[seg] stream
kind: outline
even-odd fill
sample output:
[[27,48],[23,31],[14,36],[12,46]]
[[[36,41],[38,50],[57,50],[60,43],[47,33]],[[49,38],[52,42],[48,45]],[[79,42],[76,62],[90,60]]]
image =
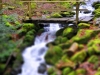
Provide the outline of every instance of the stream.
[[[45,31],[46,32],[44,32],[40,35],[41,36],[37,35],[34,42],[34,45],[31,46],[26,48],[22,54],[24,62],[24,64],[22,66],[22,73],[20,74],[17,75],[47,75],[46,70],[47,68],[46,63],[44,58],[45,54],[48,49],[46,46],[47,43],[53,41],[56,37],[55,35],[56,31],[60,29],[60,27],[61,29],[60,24],[56,23],[50,23],[48,27],[44,27]],[[79,19],[80,17],[91,16],[93,11],[94,11],[94,8],[90,5],[95,1],[100,1],[100,0],[88,0],[86,3],[86,5],[81,5],[80,8],[83,9],[87,9],[91,12],[89,13],[87,13],[87,14],[82,11],[83,12],[79,12]],[[39,71],[42,71],[42,73],[39,73]],[[43,70],[38,70],[40,69],[45,69]]]

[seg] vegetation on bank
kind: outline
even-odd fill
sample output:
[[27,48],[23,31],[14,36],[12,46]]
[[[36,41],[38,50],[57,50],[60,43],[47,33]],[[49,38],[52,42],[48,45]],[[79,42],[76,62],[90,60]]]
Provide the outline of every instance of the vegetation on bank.
[[[61,75],[80,75],[78,74],[85,75],[91,75],[91,73],[94,75],[99,75],[100,73],[100,47],[99,49],[100,43],[100,39],[99,41],[100,35],[100,30],[94,30],[98,28],[97,26],[89,24],[90,23],[79,23],[78,26],[78,30],[76,27],[76,29],[72,27],[66,27],[57,31],[56,35],[57,37],[54,42],[50,43],[48,43],[48,48],[49,48],[45,56],[46,62],[54,67],[49,68],[48,71],[48,75],[58,75],[58,73]],[[21,65],[23,62],[22,58],[21,53],[24,49],[25,48],[33,43],[35,37],[38,33],[40,34],[43,30],[41,27],[32,23],[24,23],[18,19],[24,16],[19,16],[18,12],[17,14],[11,14],[7,15],[3,14],[4,15],[0,16],[0,75],[4,72],[4,75],[11,75],[10,72],[15,68],[21,66]],[[76,13],[72,12],[67,12],[63,11],[65,12],[56,12],[51,14],[48,18],[51,17],[55,18],[66,17],[71,17]],[[100,17],[100,2],[97,2],[93,4],[93,6],[95,9],[94,13],[96,19]],[[15,4],[19,5],[15,7],[14,6],[10,6],[2,5],[8,9],[6,10],[14,10],[17,8],[18,8],[23,5],[21,2],[17,1]],[[62,7],[63,6],[66,8],[72,8],[75,4],[74,2],[72,7],[70,4],[71,3],[62,3]],[[31,6],[34,10],[36,8],[36,4],[32,2]],[[26,13],[27,17],[29,13],[29,11],[28,10]],[[13,59],[9,62],[9,60],[10,57]],[[2,11],[0,11],[0,14],[2,14]],[[8,66],[8,61],[9,63],[9,65]],[[16,75],[18,73],[17,71]],[[4,8],[3,10],[5,10]]]
[[[18,15],[16,14],[13,14],[9,15],[4,15],[0,16],[0,74],[3,74],[3,71],[4,73],[4,75],[11,75],[8,71],[6,72],[4,72],[6,69],[7,67],[8,69],[8,67],[12,69],[12,68],[16,68],[19,64],[21,67],[22,62],[23,64],[23,60],[21,54],[21,53],[24,49],[26,47],[33,44],[34,39],[39,30],[43,28],[40,28],[39,26],[32,23],[25,23],[21,22],[18,18]],[[10,62],[9,60],[10,58]]]
[[77,32],[74,31],[76,31],[75,29],[71,27],[67,27],[63,29],[62,29],[56,32],[58,32],[57,34],[59,34],[59,32],[60,31],[60,35],[56,35],[58,36],[57,37],[54,42],[48,44],[49,49],[48,50],[45,56],[46,62],[46,63],[51,65],[52,67],[51,66],[48,70],[48,75],[77,75],[81,74],[84,75],[99,75],[99,71],[97,70],[100,68],[99,64],[100,66],[99,58],[100,60],[100,47],[99,49],[100,40],[99,42],[100,29],[97,29],[97,26],[88,24],[86,23],[80,23],[78,24],[79,28],[78,27]]

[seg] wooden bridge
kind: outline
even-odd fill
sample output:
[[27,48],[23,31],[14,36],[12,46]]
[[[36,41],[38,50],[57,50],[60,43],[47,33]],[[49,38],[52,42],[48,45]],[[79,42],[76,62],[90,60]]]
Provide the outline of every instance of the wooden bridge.
[[[34,22],[65,22],[72,21],[76,22],[76,25],[80,19],[78,18],[79,12],[80,11],[89,11],[86,9],[79,9],[80,2],[83,2],[87,0],[68,0],[64,1],[66,0],[62,1],[37,1],[39,0],[35,1],[36,0],[33,1],[29,0],[27,1],[22,1],[20,2],[27,3],[28,3],[28,8],[26,8],[29,13],[29,18]],[[46,11],[44,10],[49,11],[53,11],[51,12],[58,11],[76,11],[76,18],[71,18],[73,17],[67,18],[32,18],[32,12],[31,3],[63,3],[64,2],[76,2],[76,9],[66,9],[68,8],[61,9],[58,7],[54,9],[40,9],[36,10],[38,9],[32,11]],[[2,0],[0,0],[0,1],[1,1]],[[0,6],[1,6],[1,5],[0,4]]]
[[[79,15],[79,11],[89,11],[86,9],[79,9],[80,2],[83,2],[87,0],[73,0],[59,1],[34,1],[28,0],[30,1],[21,1],[23,2],[27,2],[28,4],[29,17],[30,19],[31,17],[33,22],[51,22],[49,21],[56,22],[62,22],[73,21],[77,23],[75,24],[77,24],[79,20],[78,15]],[[76,9],[60,9],[59,7],[56,9],[45,9],[33,10],[36,11],[45,11],[43,10],[50,11],[76,11],[76,18],[48,18],[50,19],[46,18],[33,18],[32,17],[31,10],[32,12],[31,5],[32,1],[34,3],[56,3],[69,2],[76,2]]]

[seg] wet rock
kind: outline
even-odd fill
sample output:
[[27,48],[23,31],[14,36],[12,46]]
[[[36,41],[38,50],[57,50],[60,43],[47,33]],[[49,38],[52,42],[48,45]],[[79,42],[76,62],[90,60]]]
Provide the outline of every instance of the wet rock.
[[41,74],[45,73],[46,69],[47,69],[46,64],[47,63],[41,63],[39,67],[38,68],[38,73],[43,73]]
[[84,11],[84,14],[88,14],[92,12],[90,11]]
[[11,71],[11,75],[19,75],[17,74],[21,73],[21,66],[15,68]]
[[100,24],[100,18],[97,18],[95,21],[97,26],[98,25]]

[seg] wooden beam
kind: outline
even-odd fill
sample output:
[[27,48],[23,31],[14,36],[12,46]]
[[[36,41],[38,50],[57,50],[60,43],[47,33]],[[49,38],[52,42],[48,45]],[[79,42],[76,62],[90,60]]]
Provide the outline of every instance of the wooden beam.
[[31,12],[31,1],[30,3],[29,1],[28,6],[29,17],[30,19],[32,15]]
[[78,19],[79,15],[79,7],[80,3],[78,2],[76,2],[76,26],[78,24],[79,18]]
[[70,0],[72,1],[68,0],[70,1],[20,1],[23,2],[30,2],[41,3],[45,3],[43,2],[47,3],[51,3],[58,2],[56,3],[67,2],[84,2],[84,0],[77,0],[79,1],[75,0]]
[[[76,9],[35,9],[32,11],[40,11],[38,12],[43,11],[76,11]],[[79,9],[79,11],[89,11],[86,9]]]

